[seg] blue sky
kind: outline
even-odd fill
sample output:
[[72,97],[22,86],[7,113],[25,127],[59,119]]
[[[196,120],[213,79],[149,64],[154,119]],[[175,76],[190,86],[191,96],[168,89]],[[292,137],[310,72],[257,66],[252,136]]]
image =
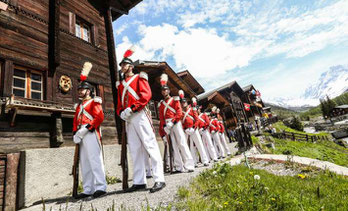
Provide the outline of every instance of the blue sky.
[[281,97],[300,97],[310,84],[316,83],[321,73],[327,71],[333,65],[348,65],[348,0],[272,0],[268,1],[254,0],[179,0],[172,1],[162,0],[144,0],[127,14],[113,23],[116,42],[116,49],[117,57],[121,58],[125,50],[134,44],[137,50],[132,59],[160,61],[166,61],[176,72],[188,69],[207,91],[229,82],[235,79],[242,87],[252,83],[261,93],[264,100]]

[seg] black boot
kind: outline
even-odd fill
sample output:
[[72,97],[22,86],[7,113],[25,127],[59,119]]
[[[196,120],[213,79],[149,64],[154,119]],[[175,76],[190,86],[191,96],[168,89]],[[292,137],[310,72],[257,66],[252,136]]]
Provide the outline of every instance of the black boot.
[[155,182],[154,186],[150,189],[150,193],[153,193],[158,191],[162,189],[166,186],[165,182]]
[[146,184],[138,185],[133,184],[132,187],[129,188],[124,191],[125,192],[131,192],[145,190],[146,188]]
[[80,194],[79,194],[73,198],[77,199],[81,199],[86,198],[91,196],[93,195],[89,195],[87,194],[82,193]]
[[106,194],[106,192],[101,190],[98,190],[93,194],[93,198],[97,198],[101,196]]

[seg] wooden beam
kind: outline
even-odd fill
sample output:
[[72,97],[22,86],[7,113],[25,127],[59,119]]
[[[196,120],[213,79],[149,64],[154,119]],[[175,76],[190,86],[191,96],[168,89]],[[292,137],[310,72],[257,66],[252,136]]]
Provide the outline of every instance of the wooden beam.
[[55,73],[56,69],[60,64],[60,33],[59,29],[60,25],[60,0],[50,0],[49,3],[49,51],[48,55],[49,59],[49,77],[53,77]]
[[4,67],[4,78],[3,91],[2,96],[7,97],[9,97],[12,93],[13,74],[13,62],[9,60],[5,60]]
[[104,13],[105,30],[106,34],[107,42],[108,58],[111,83],[112,93],[113,97],[114,111],[114,115],[116,126],[119,144],[122,139],[121,140],[122,129],[120,117],[118,116],[116,112],[117,108],[117,96],[116,81],[119,81],[119,76],[117,73],[117,64],[115,48],[115,47],[112,24],[112,18],[111,9],[107,8]]
[[5,197],[5,209],[3,210],[17,210],[16,207],[17,184],[18,168],[19,164],[19,160],[20,154],[18,153],[13,153],[11,154],[7,154],[6,175],[6,179],[5,184],[6,182]]

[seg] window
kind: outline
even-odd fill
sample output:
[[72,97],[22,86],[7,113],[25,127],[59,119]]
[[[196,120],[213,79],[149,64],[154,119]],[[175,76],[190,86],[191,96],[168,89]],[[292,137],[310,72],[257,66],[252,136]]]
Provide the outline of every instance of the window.
[[41,72],[36,71],[16,66],[14,70],[13,77],[13,86],[12,93],[16,96],[33,99],[42,100],[43,98],[43,77]]
[[91,42],[91,29],[90,24],[89,24],[81,19],[77,17],[76,16],[75,31],[75,35],[81,39],[82,39],[88,42]]

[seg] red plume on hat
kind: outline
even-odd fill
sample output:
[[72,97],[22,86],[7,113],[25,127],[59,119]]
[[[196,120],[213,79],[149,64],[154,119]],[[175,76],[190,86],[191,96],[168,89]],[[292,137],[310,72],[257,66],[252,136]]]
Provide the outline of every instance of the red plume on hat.
[[197,100],[194,96],[192,99],[192,105],[195,106],[197,105]]
[[183,99],[184,98],[184,94],[183,90],[179,90],[179,92],[178,93],[180,98]]
[[89,62],[85,62],[82,70],[80,76],[80,80],[81,82],[86,80],[89,74],[92,67],[92,64]]
[[163,73],[160,78],[160,82],[161,86],[163,86],[167,85],[168,77],[168,75],[164,73]]
[[127,51],[125,52],[123,57],[126,58],[128,58],[134,54],[135,50],[135,46],[133,44],[129,49],[125,50]]

